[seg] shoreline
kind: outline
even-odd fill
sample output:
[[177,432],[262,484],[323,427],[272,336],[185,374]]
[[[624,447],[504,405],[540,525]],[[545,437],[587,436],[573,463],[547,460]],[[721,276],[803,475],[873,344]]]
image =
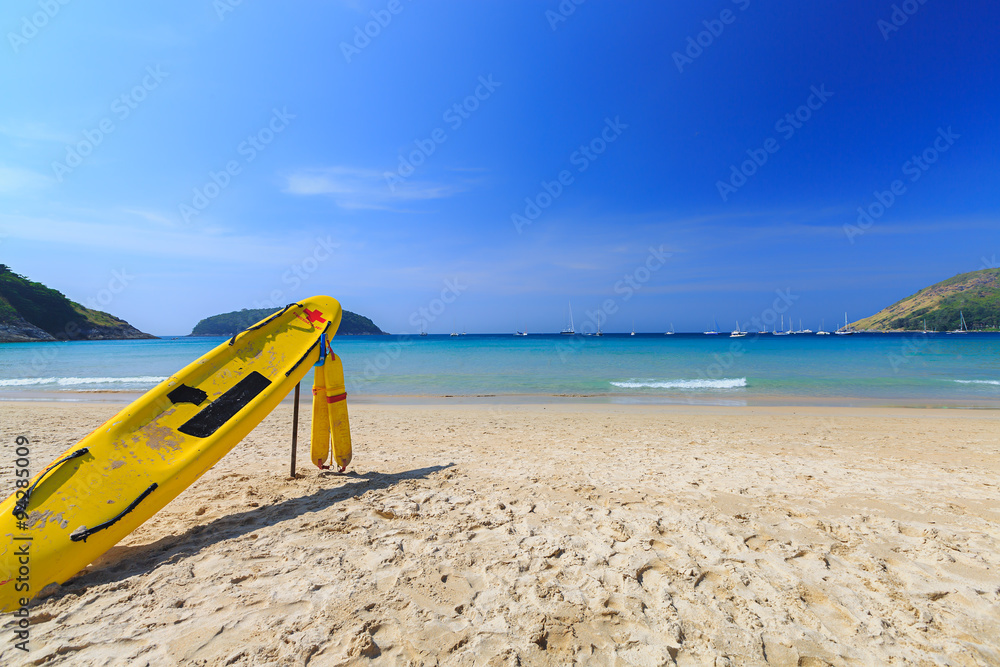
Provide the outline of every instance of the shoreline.
[[[467,395],[381,394],[353,394],[349,393],[349,403],[357,405],[412,406],[435,406],[466,405],[491,406],[572,405],[589,406],[638,406],[654,408],[688,407],[697,408],[811,408],[858,409],[958,410],[980,412],[1000,410],[1000,399],[990,401],[934,400],[905,398],[891,399],[859,397],[813,397],[761,396],[744,397],[700,394],[688,397],[680,396],[655,396],[607,394],[474,394]],[[143,396],[147,392],[106,390],[78,391],[0,391],[0,403],[99,405],[115,404],[126,405]],[[309,400],[307,387],[300,396],[301,405],[308,404]],[[293,401],[293,392],[282,400],[281,405],[290,405]]]

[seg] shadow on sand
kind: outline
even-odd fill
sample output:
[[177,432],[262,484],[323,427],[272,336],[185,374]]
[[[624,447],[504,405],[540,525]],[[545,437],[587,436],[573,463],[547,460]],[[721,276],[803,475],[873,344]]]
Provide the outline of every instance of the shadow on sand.
[[432,474],[454,466],[450,464],[426,467],[393,474],[369,473],[362,475],[350,472],[342,477],[351,481],[341,486],[320,490],[310,495],[288,499],[278,503],[220,517],[204,525],[197,525],[178,535],[169,535],[149,544],[137,546],[117,546],[110,549],[89,567],[92,571],[73,578],[47,595],[39,596],[39,602],[43,598],[57,599],[67,594],[80,594],[90,587],[120,581],[136,575],[151,571],[160,565],[187,558],[216,543],[241,536],[294,518],[310,512],[322,510],[337,502],[357,497],[368,491],[388,488],[402,481],[425,478]]

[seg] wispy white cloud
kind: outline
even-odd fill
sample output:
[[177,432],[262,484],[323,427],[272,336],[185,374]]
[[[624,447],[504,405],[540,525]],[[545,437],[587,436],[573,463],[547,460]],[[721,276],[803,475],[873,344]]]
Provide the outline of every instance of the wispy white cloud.
[[137,216],[151,222],[169,227],[176,227],[179,223],[175,220],[154,211],[122,208],[122,212],[128,214]]
[[338,166],[318,169],[304,169],[288,175],[282,192],[302,196],[324,195],[332,197],[340,207],[347,209],[399,210],[397,206],[404,202],[424,201],[448,198],[471,189],[472,182],[467,180],[455,183],[435,183],[424,181],[410,181],[396,182],[390,187],[383,172],[371,169]]
[[258,235],[241,235],[218,229],[185,228],[166,228],[157,226],[85,221],[38,216],[0,214],[0,233],[6,240],[63,245],[86,252],[90,247],[101,251],[115,251],[137,256],[155,256],[182,259],[193,259],[263,265],[281,265],[297,257],[308,235],[294,238],[284,234],[277,238]]
[[35,121],[8,121],[0,122],[0,134],[21,144],[39,142],[68,143],[78,140],[73,135],[54,128],[47,124]]
[[10,167],[0,166],[0,195],[22,194],[26,191],[34,191],[46,187],[51,184],[51,178],[30,170],[18,167]]

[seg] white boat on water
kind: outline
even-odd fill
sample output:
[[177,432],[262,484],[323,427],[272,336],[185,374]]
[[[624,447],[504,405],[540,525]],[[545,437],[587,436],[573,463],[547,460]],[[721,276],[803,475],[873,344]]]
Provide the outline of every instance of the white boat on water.
[[571,302],[569,304],[569,320],[568,327],[563,329],[560,333],[564,335],[573,335],[576,333],[573,318]]
[[955,330],[947,332],[950,334],[965,334],[969,332],[966,322],[964,319],[964,313],[960,310],[960,321],[959,328]]
[[633,325],[632,330],[630,334],[630,336],[634,336],[636,335],[634,322],[633,320]]
[[781,329],[777,331],[777,329],[772,332],[774,336],[783,336],[790,335],[791,331],[785,331],[783,321],[783,315],[781,315]]
[[705,336],[706,335],[719,335],[717,321],[713,319],[713,328],[712,330],[703,332]]
[[747,334],[747,332],[741,330],[740,324],[737,319],[737,327],[730,335],[731,338],[736,338],[745,337]]
[[847,313],[845,310],[845,324],[843,328],[833,332],[837,335],[853,335],[855,332],[849,328]]
[[830,332],[825,331],[825,320],[821,320],[821,328],[816,333],[816,335],[831,335]]
[[667,332],[666,331],[664,335],[673,335],[675,334],[674,327],[673,323],[671,323],[671,327],[670,331]]

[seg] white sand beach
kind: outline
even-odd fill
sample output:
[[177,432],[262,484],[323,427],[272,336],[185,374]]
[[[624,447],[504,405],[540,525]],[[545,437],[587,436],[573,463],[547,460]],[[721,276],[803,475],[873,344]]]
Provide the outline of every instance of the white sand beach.
[[[440,404],[415,406],[352,405],[355,457],[347,475],[319,471],[308,464],[308,413],[300,431],[299,479],[288,478],[291,407],[283,405],[198,482],[101,559],[32,606],[30,653],[13,648],[11,617],[5,618],[0,663],[7,665],[804,665],[1000,665],[1000,414],[994,411],[828,408],[705,408],[560,404],[490,407]],[[3,443],[27,434],[39,466],[54,458],[118,410],[113,404],[0,403]],[[11,456],[3,458],[0,475],[6,489],[12,488]]]

